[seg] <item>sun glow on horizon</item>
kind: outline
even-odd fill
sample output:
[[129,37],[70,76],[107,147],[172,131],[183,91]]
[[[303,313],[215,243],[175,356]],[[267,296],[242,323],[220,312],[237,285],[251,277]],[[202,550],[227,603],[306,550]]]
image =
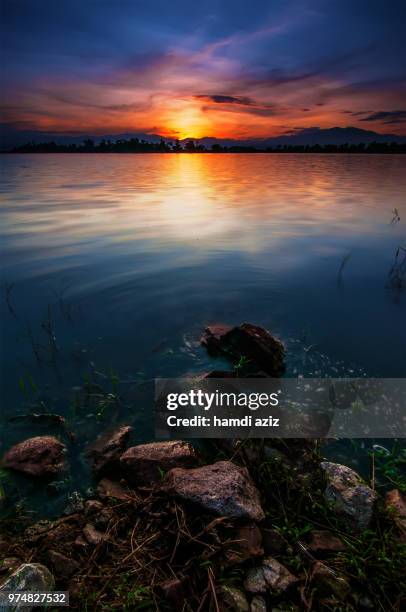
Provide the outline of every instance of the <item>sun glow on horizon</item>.
[[193,138],[197,139],[202,137],[212,130],[213,126],[207,115],[201,110],[200,105],[194,104],[189,101],[177,101],[176,105],[171,105],[165,114],[164,123],[164,129],[170,137],[175,137],[180,140],[188,138]]

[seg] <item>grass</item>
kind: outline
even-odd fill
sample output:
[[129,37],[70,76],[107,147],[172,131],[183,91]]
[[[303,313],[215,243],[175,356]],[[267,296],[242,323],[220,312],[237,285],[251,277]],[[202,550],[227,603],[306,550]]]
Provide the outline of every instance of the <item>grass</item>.
[[382,447],[375,447],[369,452],[374,467],[374,471],[378,479],[378,488],[384,488],[390,486],[399,489],[401,492],[406,493],[406,480],[405,476],[406,468],[406,448],[402,448],[398,440],[389,450]]
[[[378,503],[375,521],[370,529],[358,534],[341,519],[333,514],[326,504],[323,494],[325,484],[316,471],[310,487],[306,481],[302,481],[291,465],[285,465],[276,459],[263,461],[258,466],[256,476],[267,513],[267,520],[286,540],[286,552],[283,559],[287,566],[298,572],[309,570],[307,557],[298,553],[298,545],[312,529],[325,529],[340,538],[346,545],[346,551],[338,553],[329,559],[329,567],[351,582],[353,594],[360,593],[367,597],[373,602],[374,610],[400,610],[402,596],[406,591],[406,584],[404,570],[406,566],[406,546],[400,542],[398,533],[383,507],[382,498]],[[380,456],[376,468],[378,477],[403,490],[406,484],[405,474],[400,470],[405,464],[406,450],[396,445],[388,455]],[[348,610],[358,610],[354,600]],[[320,450],[316,448],[315,455],[319,454]]]

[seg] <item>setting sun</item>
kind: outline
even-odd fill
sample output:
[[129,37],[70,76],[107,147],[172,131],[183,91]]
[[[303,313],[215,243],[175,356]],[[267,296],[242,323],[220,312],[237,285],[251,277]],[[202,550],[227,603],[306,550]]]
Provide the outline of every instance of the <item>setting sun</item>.
[[200,138],[209,134],[213,123],[205,116],[198,104],[194,104],[189,101],[177,101],[176,106],[167,113],[165,122],[165,126],[167,133],[181,140],[187,138]]

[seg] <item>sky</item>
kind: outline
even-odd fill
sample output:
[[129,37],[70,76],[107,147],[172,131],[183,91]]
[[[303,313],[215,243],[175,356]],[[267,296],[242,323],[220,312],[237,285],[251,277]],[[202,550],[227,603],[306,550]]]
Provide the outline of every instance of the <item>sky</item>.
[[277,136],[312,127],[352,126],[384,133],[406,134],[405,86],[406,62],[404,35],[406,28],[406,4],[400,0],[217,0],[194,1],[186,0],[1,0],[1,122],[10,130],[37,130],[69,135],[135,132],[160,134],[171,139],[211,137],[244,139]]

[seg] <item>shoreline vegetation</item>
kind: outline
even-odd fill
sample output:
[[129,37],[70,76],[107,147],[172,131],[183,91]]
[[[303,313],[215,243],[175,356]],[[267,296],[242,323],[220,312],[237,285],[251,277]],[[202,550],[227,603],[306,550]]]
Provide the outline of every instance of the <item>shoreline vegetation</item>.
[[[2,472],[17,474],[42,488],[65,476],[78,454],[90,465],[94,485],[85,496],[73,495],[62,515],[51,520],[35,520],[29,509],[12,511],[3,519],[0,540],[0,589],[57,590],[70,591],[70,608],[88,612],[95,610],[213,612],[321,611],[348,612],[375,610],[399,612],[405,608],[406,518],[406,481],[400,470],[406,464],[406,451],[397,449],[392,452],[377,446],[371,454],[370,478],[365,482],[352,468],[325,460],[321,440],[213,440],[193,445],[182,440],[138,443],[132,426],[122,422],[106,428],[97,439],[79,448],[74,435],[51,435],[44,424],[44,433],[17,443],[6,451],[1,462]],[[216,326],[207,327],[200,341],[211,354],[220,352],[227,356],[233,369],[199,374],[199,378],[279,376],[284,368],[284,346],[267,331],[248,323],[235,328]]]
[[158,153],[282,153],[355,154],[406,154],[406,143],[390,142],[383,143],[377,142],[353,144],[299,145],[283,145],[261,149],[254,147],[234,145],[230,147],[214,144],[209,148],[190,139],[183,145],[178,141],[167,141],[163,139],[159,142],[151,142],[133,138],[128,140],[123,139],[112,141],[103,139],[100,143],[96,143],[90,139],[84,140],[82,144],[59,144],[53,141],[40,143],[30,142],[10,150],[3,150],[2,153]]

